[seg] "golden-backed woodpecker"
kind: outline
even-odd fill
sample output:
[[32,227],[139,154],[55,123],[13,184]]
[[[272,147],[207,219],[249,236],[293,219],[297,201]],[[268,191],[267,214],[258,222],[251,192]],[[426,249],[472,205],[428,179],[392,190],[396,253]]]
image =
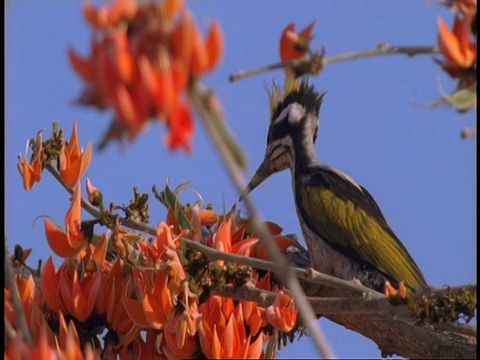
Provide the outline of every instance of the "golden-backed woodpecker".
[[315,152],[315,143],[317,136],[319,111],[325,93],[318,92],[304,79],[286,82],[283,90],[275,84],[269,93],[271,116],[265,157],[249,184],[243,195],[244,196],[260,184],[272,174],[289,168],[291,172],[294,198],[299,221],[308,249],[311,266],[317,270],[343,279],[358,280],[364,285],[383,292],[386,280],[396,288],[401,281],[413,292],[426,287],[427,283],[421,271],[403,244],[391,229],[376,202],[367,190],[348,175],[338,169],[320,163]]

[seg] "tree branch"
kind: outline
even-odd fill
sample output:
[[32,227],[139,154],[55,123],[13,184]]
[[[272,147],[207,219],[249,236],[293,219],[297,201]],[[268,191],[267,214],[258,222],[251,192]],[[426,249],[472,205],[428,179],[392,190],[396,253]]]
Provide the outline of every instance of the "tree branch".
[[[321,63],[318,65],[319,73],[325,66],[344,61],[376,56],[389,55],[406,55],[410,57],[418,55],[436,54],[440,53],[438,47],[426,46],[393,46],[383,42],[379,44],[376,48],[351,52],[329,56],[320,56]],[[282,68],[307,68],[312,58],[304,58],[296,60],[268,65],[244,71],[239,71],[230,75],[228,80],[232,82],[245,78],[269,71],[271,71]]]
[[[359,284],[330,276],[311,269],[303,269],[286,266],[290,273],[302,280],[305,289],[310,290],[314,288],[311,284],[321,284],[336,289],[337,294],[330,298],[323,298],[321,292],[305,299],[312,305],[315,314],[324,314],[324,317],[371,339],[379,346],[383,355],[396,354],[410,358],[476,358],[476,327],[456,324],[429,324],[419,325],[405,306],[392,306],[383,294],[376,292]],[[259,269],[280,272],[281,264],[219,251],[188,239],[182,239],[189,248],[203,253],[209,261],[223,260]],[[217,294],[241,300],[255,301],[262,306],[272,305],[276,294],[246,286],[235,288],[217,286],[213,289]],[[121,225],[156,236],[156,228],[140,222],[120,218]],[[101,213],[86,200],[82,198],[82,207],[94,217],[99,218]],[[73,190],[65,186],[56,168],[48,163],[45,168],[73,195]],[[454,292],[465,288],[472,293],[477,293],[475,285],[452,288]],[[349,299],[345,295],[345,291],[367,296]],[[447,289],[430,289],[428,293],[440,295],[448,290]],[[425,293],[421,292],[414,295],[417,300]]]

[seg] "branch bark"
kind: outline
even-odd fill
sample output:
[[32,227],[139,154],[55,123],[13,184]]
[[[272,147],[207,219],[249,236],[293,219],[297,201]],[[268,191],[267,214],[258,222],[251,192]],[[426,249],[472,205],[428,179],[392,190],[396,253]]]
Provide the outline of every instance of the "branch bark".
[[[391,55],[405,55],[411,57],[419,55],[428,55],[439,54],[440,52],[438,47],[428,46],[396,46],[381,42],[376,48],[356,51],[329,56],[320,56],[321,61],[318,65],[318,71],[320,71],[326,66],[338,62],[376,56]],[[311,58],[304,58],[278,63],[268,65],[248,70],[239,71],[230,75],[228,81],[233,82],[248,77],[260,74],[265,72],[283,68],[293,68],[306,67],[313,57]]]

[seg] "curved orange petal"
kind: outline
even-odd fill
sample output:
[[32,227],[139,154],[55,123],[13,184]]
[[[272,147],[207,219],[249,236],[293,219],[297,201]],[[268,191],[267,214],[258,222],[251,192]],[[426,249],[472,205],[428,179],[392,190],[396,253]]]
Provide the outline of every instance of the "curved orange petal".
[[69,48],[68,53],[69,59],[72,66],[77,74],[81,77],[83,81],[88,82],[92,82],[94,78],[94,68],[91,59],[81,57],[73,48]]
[[62,299],[59,292],[59,278],[58,274],[55,269],[53,262],[52,257],[50,256],[44,266],[42,271],[41,280],[41,288],[43,297],[45,302],[49,309],[55,311],[59,311],[63,313],[66,309]]
[[209,60],[207,51],[204,40],[198,28],[195,26],[192,41],[193,39],[193,45],[191,57],[190,61],[191,73],[194,75],[199,75],[203,73],[207,69],[209,64]]
[[93,257],[95,261],[96,261],[98,265],[102,266],[104,265],[108,247],[109,235],[109,231],[105,232],[100,241],[95,247],[93,251]]
[[172,230],[176,233],[178,233],[180,231],[178,221],[175,213],[173,209],[169,208],[167,213],[166,222],[168,225],[173,227]]
[[188,71],[188,66],[178,59],[174,59],[171,64],[172,74],[173,86],[174,98],[177,98],[181,92],[185,91],[188,85],[188,81],[190,75]]
[[213,327],[213,338],[211,351],[212,357],[210,358],[217,359],[222,358],[224,353],[224,348],[223,348],[218,336],[216,324]]
[[264,336],[262,332],[253,343],[250,343],[250,336],[249,339],[249,343],[248,351],[245,357],[246,358],[256,359],[260,358],[263,350],[264,340]]
[[77,161],[71,163],[64,154],[63,150],[60,156],[60,174],[63,181],[68,188],[73,188],[80,178],[81,177],[82,163],[81,158],[77,159]]
[[[235,335],[235,329],[236,325],[234,317],[230,316],[229,320],[227,321],[227,325],[222,335],[221,341],[223,344],[223,358],[229,359],[233,357],[234,350],[238,350],[235,348],[239,345],[238,340]],[[216,329],[214,327],[214,332]]]
[[308,46],[308,43],[313,37],[312,33],[314,25],[315,25],[315,21],[312,21],[309,25],[302,30],[298,35],[299,35],[299,40],[300,42],[304,42],[306,41]]
[[[295,241],[285,236],[279,235],[274,235],[273,238],[279,249],[282,253],[285,253],[286,249],[290,247],[296,247],[299,245]],[[272,259],[269,252],[267,248],[263,242],[259,242],[255,249],[254,256],[257,258],[269,261],[273,260]]]
[[83,9],[83,13],[85,18],[90,24],[91,25],[96,28],[104,28],[107,24],[107,9],[104,7],[97,9],[89,2],[85,2]]
[[265,221],[264,223],[268,228],[271,234],[274,235],[280,234],[283,230],[279,225],[273,222],[269,221]]
[[204,73],[209,72],[215,68],[219,63],[223,56],[224,50],[224,42],[223,33],[219,22],[215,21],[211,24],[207,38],[205,46],[208,58],[208,65],[204,72]]
[[252,246],[253,246],[259,242],[259,238],[248,238],[240,241],[236,243],[236,244],[232,246],[231,251],[233,253],[247,257],[251,256],[250,255]]
[[137,326],[143,328],[151,328],[151,324],[144,311],[142,303],[139,301],[127,298],[126,297],[123,301],[126,313],[132,322]]
[[290,23],[283,31],[280,40],[280,57],[282,62],[285,62],[296,58],[297,54],[297,51],[293,48],[291,40],[289,34],[291,33],[295,33],[295,23]]
[[[165,304],[161,301],[159,302],[148,294],[143,298],[143,306],[144,312],[146,316],[150,323],[150,327],[157,329],[161,329],[168,323],[169,317],[174,315],[173,312],[173,302],[172,307],[164,306]],[[163,293],[163,291],[160,292]]]
[[230,217],[228,220],[219,227],[216,233],[216,236],[217,244],[222,243],[224,244],[224,251],[227,252],[232,252],[231,247],[232,249],[231,242],[232,221]]
[[66,231],[76,233],[80,233],[81,219],[81,199],[82,201],[81,192],[81,187],[79,182],[75,190],[69,210],[67,212],[65,219]]
[[126,20],[131,20],[134,16],[137,10],[137,5],[134,1],[128,0],[116,0],[108,10],[107,22],[111,25],[116,25],[122,18]]
[[75,120],[73,126],[72,133],[69,141],[67,147],[69,158],[73,161],[80,157],[81,153],[78,138],[78,124],[77,120]]
[[451,63],[455,65],[461,66],[465,63],[465,59],[464,54],[461,53],[458,39],[448,27],[442,18],[439,16],[437,20],[439,28],[438,42],[439,46],[441,52],[447,60]]
[[165,58],[163,62],[162,60],[159,67],[155,72],[155,80],[157,88],[157,92],[152,100],[157,112],[157,117],[162,118],[171,114],[174,108],[176,100],[176,95],[174,91],[173,75],[170,61]]
[[134,66],[133,56],[132,55],[129,47],[129,43],[126,26],[117,28],[113,37],[113,48],[112,57],[111,61],[117,73],[117,77],[126,84],[130,84],[133,78]]
[[62,231],[61,231],[49,221],[45,219],[45,231],[48,243],[50,247],[54,252],[56,254],[61,257],[68,258],[72,257],[76,255],[81,251],[81,247],[75,248],[71,246],[67,238],[67,235]]
[[165,8],[165,13],[167,18],[170,19],[174,18],[177,13],[184,7],[184,1],[180,0],[167,0],[160,3],[164,10]]
[[69,264],[65,262],[63,263],[59,270],[59,285],[61,296],[68,311],[68,313],[75,317],[75,318],[81,322],[85,321],[87,318],[86,307],[87,309],[86,301],[82,293],[78,277],[78,274],[76,268],[70,269],[72,272],[72,277],[67,273]]
[[471,28],[473,19],[472,19],[471,15],[464,15],[463,18],[457,15],[454,22],[453,31],[458,40],[460,50],[464,56],[464,67],[469,67],[475,61],[476,55],[476,49],[475,45],[471,41]]
[[93,142],[89,141],[85,149],[82,153],[81,158],[82,164],[81,168],[80,177],[77,181],[80,180],[80,179],[89,167],[92,157],[92,143]]
[[183,101],[177,103],[168,120],[168,123],[170,130],[166,137],[166,142],[171,150],[175,150],[180,146],[184,148],[187,152],[191,152],[191,139],[194,129],[193,116],[189,105]]
[[204,209],[206,210],[201,210],[199,211],[199,215],[201,223],[201,225],[206,226],[210,226],[216,223],[218,219],[218,215],[212,210]]
[[193,48],[193,39],[194,35],[195,27],[194,19],[192,14],[187,7],[182,13],[179,20],[178,24],[172,33],[171,38],[171,44],[173,53],[176,58],[181,60],[187,66],[189,65]]
[[33,167],[30,165],[27,157],[26,155],[25,160],[21,160],[20,156],[19,159],[18,168],[23,180],[23,185],[25,190],[29,191],[33,186],[35,184],[36,180]]
[[92,313],[98,297],[99,295],[101,283],[101,273],[97,273],[91,277],[83,280],[81,286],[82,284],[82,293],[84,298],[86,302],[86,306],[85,310],[88,317]]

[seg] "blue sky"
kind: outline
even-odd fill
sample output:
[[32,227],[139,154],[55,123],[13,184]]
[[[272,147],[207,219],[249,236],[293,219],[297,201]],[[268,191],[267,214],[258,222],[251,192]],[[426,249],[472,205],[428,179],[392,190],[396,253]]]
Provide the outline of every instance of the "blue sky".
[[[346,171],[373,195],[391,226],[415,259],[431,286],[456,285],[476,282],[476,199],[475,139],[461,140],[459,134],[462,127],[475,127],[475,112],[460,114],[447,107],[430,109],[420,105],[437,98],[439,76],[446,90],[453,89],[453,83],[439,72],[431,56],[385,56],[335,64],[326,68],[321,76],[310,79],[318,89],[327,91],[321,111],[317,150],[321,161]],[[315,19],[313,47],[325,46],[328,55],[375,47],[381,42],[397,45],[432,45],[436,43],[438,14],[450,25],[454,16],[445,8],[413,0],[398,2],[373,1],[365,2],[341,1],[289,1],[275,2],[246,0],[242,1],[193,1],[187,2],[204,30],[211,19],[218,19],[223,27],[226,43],[225,57],[216,71],[203,80],[214,89],[222,101],[229,126],[246,151],[250,166],[245,176],[250,177],[263,158],[269,113],[265,86],[272,82],[283,83],[283,72],[279,70],[229,84],[228,77],[234,71],[277,62],[279,36],[286,25],[295,21],[299,30]],[[88,140],[98,143],[109,123],[111,114],[73,106],[72,101],[80,92],[82,84],[69,65],[66,49],[72,45],[81,55],[89,52],[90,31],[82,17],[81,2],[11,0],[6,11],[6,233],[11,250],[15,243],[34,248],[31,258],[33,265],[40,258],[46,259],[50,254],[41,222],[33,223],[38,215],[49,215],[62,222],[69,205],[69,196],[49,174],[29,192],[24,191],[17,167],[17,154],[25,152],[26,141],[43,128],[49,135],[54,119],[69,134],[76,118],[79,124],[80,143],[85,146]],[[170,153],[163,144],[165,129],[156,124],[123,150],[114,143],[101,153],[94,153],[92,163],[86,174],[103,193],[105,200],[128,205],[134,186],[147,193],[155,183],[161,189],[168,176],[172,187],[186,181],[220,212],[224,202],[229,209],[239,197],[201,123],[197,121],[191,156],[182,152]],[[288,233],[301,234],[294,207],[289,172],[284,172],[269,179],[253,192],[253,197],[264,218],[276,222]],[[323,319],[319,323],[339,358],[378,358],[380,354],[374,342]],[[309,338],[305,337],[279,352],[279,358],[314,358],[319,356]],[[152,224],[165,220],[165,209],[159,204],[152,201],[150,208]],[[182,201],[196,201],[194,192],[186,192]]]

